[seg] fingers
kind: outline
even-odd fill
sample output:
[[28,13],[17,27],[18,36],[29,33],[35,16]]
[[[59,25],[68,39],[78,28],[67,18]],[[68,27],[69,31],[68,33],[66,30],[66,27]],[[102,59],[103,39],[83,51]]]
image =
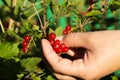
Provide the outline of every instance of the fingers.
[[82,47],[89,48],[90,46],[90,33],[86,33],[88,32],[84,33],[80,32],[82,33],[71,33],[64,36],[62,40],[68,47]]
[[78,75],[79,73],[78,68],[79,66],[79,70],[83,70],[83,68],[84,64],[82,59],[72,61],[68,59],[64,58],[62,58],[55,53],[55,52],[48,41],[48,40],[43,39],[42,42],[43,49],[43,53],[47,61],[48,61],[55,72],[68,75]]
[[44,55],[49,63],[55,63],[60,60],[60,58],[55,52],[48,41],[45,39],[43,39],[42,42],[42,46]]

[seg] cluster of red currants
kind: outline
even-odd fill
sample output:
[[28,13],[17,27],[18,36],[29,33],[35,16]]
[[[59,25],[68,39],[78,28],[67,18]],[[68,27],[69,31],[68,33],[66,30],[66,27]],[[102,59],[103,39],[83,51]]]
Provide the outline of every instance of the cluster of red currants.
[[65,28],[65,30],[63,30],[63,34],[67,34],[71,32],[71,26],[69,25],[68,24]]
[[25,54],[28,50],[28,44],[31,38],[29,35],[25,35],[27,36],[24,36],[24,41],[22,43],[22,49],[24,53],[25,51]]
[[[58,54],[66,52],[68,52],[68,47],[63,43],[59,41],[61,40],[56,39],[58,40],[55,40],[56,36],[56,34],[52,32],[53,33],[50,33],[48,37],[49,39],[49,41],[53,48],[56,53]],[[70,31],[71,30],[71,26],[67,25],[65,29],[64,31],[63,29],[63,34],[68,34]]]
[[63,52],[67,52],[68,50],[68,48],[65,44],[60,42],[60,40],[56,39],[58,40],[55,40],[56,36],[56,34],[54,33],[50,33],[48,37],[49,37],[49,41],[53,48],[56,53],[59,54]]

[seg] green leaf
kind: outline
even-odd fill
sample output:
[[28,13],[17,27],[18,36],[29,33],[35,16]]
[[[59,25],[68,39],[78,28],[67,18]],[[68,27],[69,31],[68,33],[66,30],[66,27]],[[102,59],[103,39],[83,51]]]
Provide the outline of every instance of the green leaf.
[[12,37],[16,37],[14,38],[18,40],[22,40],[22,39],[18,34],[11,30],[8,30],[7,33],[9,35]]
[[32,28],[33,30],[34,31],[38,31],[39,30],[39,26],[35,25],[34,24]]
[[49,33],[53,32],[55,31],[51,28],[49,28]]
[[33,73],[31,74],[32,80],[41,80],[40,76],[38,76]]
[[55,32],[57,36],[61,36],[62,34],[62,32],[63,30],[61,26],[59,27],[57,27],[55,31]]
[[14,57],[15,55],[16,57],[19,52],[18,44],[19,45],[18,43],[13,43],[7,42],[5,43],[1,43],[0,46],[0,56],[1,58],[10,59]]
[[32,32],[33,31],[32,27],[34,26],[28,21],[23,20],[24,23],[22,24],[20,28],[20,32],[23,33]]
[[120,1],[117,1],[113,0],[109,7],[109,8],[111,11],[115,11],[119,9],[120,9]]
[[119,79],[115,76],[111,76],[112,80],[117,80]]
[[24,76],[23,72],[22,74],[17,74],[18,79],[16,80],[21,80],[23,78],[21,77],[25,77]]
[[31,58],[22,59],[21,61],[20,61],[22,66],[27,70],[29,71],[36,72],[37,70],[37,73],[41,73],[43,71],[41,69],[37,67],[38,64],[41,60],[41,58],[33,57]]
[[13,0],[2,0],[5,5],[9,7],[11,7],[11,1]]
[[114,75],[120,78],[120,70],[118,70],[114,72]]
[[98,10],[93,10],[85,15],[88,17],[91,17],[101,15],[102,13]]
[[47,75],[47,80],[57,80],[55,79],[54,79],[50,74],[48,77]]
[[35,35],[36,38],[41,39],[43,35],[42,31],[41,33]]

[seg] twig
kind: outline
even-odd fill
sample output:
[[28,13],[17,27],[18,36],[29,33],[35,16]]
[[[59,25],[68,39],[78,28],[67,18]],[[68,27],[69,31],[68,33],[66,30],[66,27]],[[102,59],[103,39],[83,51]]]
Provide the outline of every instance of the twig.
[[43,16],[44,26],[44,30],[42,31],[44,31],[43,35],[44,35],[45,38],[46,36],[46,31],[45,33],[46,29],[47,26],[45,25],[47,24],[46,19],[46,0],[44,0],[43,3]]
[[25,7],[27,3],[28,0],[25,0],[23,4],[23,7]]
[[79,28],[81,29],[89,22],[91,18],[87,18],[82,22],[84,23],[80,24],[80,27]]
[[[31,15],[31,16],[28,17],[28,21],[29,20],[32,18],[37,14],[40,12],[44,11],[42,10],[44,9],[41,9],[39,10]],[[37,13],[37,12],[38,12],[38,13]]]
[[[12,25],[14,23],[14,20],[11,17],[9,22],[8,28],[9,30],[12,30]],[[12,7],[12,9],[14,9],[16,5],[17,2],[17,0],[13,0],[12,3],[11,7]],[[14,11],[14,10],[13,10]]]
[[44,26],[46,25],[46,7],[45,3],[46,5],[46,0],[44,0],[43,5],[43,14]]
[[1,19],[0,20],[0,25],[3,33],[5,33],[5,32]]
[[12,3],[12,8],[14,8],[16,6],[17,0],[13,0]]
[[37,16],[41,26],[41,29],[44,30],[44,26],[41,19],[37,10],[34,3],[32,4],[34,9],[35,9]]
[[8,28],[8,30],[12,30],[12,24],[14,23],[13,19],[10,18]]

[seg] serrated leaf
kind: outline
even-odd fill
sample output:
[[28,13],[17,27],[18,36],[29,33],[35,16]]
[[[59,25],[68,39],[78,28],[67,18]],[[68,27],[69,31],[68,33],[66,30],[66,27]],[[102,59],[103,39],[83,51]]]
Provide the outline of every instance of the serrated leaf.
[[55,31],[55,32],[57,36],[61,36],[62,35],[62,31],[63,31],[62,27],[57,27]]
[[33,71],[36,72],[36,70],[40,73],[43,71],[41,69],[37,67],[38,64],[41,60],[41,58],[33,57],[31,58],[22,59],[20,62],[23,67],[27,70],[29,71]]
[[19,52],[18,44],[19,45],[18,43],[13,43],[7,42],[5,43],[1,43],[0,46],[0,56],[1,58],[10,59],[14,57],[15,55],[16,57]]

